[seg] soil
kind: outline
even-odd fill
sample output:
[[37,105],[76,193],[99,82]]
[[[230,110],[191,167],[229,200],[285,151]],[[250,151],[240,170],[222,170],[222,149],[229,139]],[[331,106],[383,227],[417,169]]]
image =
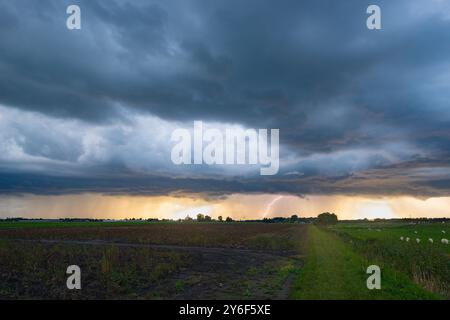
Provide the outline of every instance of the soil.
[[163,280],[153,284],[144,290],[146,292],[136,292],[136,297],[149,297],[149,292],[153,293],[151,297],[157,299],[268,299],[288,299],[296,273],[288,272],[283,273],[280,271],[288,265],[300,268],[303,263],[303,259],[296,256],[294,251],[259,250],[236,248],[190,246],[174,245],[148,244],[114,242],[94,240],[53,240],[9,239],[13,241],[38,243],[44,245],[50,245],[61,244],[65,245],[98,246],[139,247],[148,247],[160,251],[172,251],[188,253],[191,259],[189,265],[166,276]]

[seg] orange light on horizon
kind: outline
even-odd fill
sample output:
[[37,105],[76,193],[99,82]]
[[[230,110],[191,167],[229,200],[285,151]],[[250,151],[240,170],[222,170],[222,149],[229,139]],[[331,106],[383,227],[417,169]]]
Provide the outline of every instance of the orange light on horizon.
[[188,196],[181,197],[169,196],[115,196],[95,194],[80,194],[76,195],[48,196],[29,195],[20,197],[11,196],[2,198],[0,209],[0,217],[54,218],[75,217],[108,219],[141,218],[153,218],[182,219],[189,215],[193,219],[199,212],[216,218],[220,215],[224,217],[230,216],[234,219],[261,219],[265,217],[286,216],[296,214],[301,217],[311,217],[327,211],[336,213],[340,219],[434,217],[450,217],[450,197],[437,197],[425,199],[414,198],[410,196],[392,197],[349,196],[343,195],[312,195],[301,197],[288,195],[270,194],[251,195],[245,194],[233,194],[225,198],[217,199],[206,199],[202,197]]

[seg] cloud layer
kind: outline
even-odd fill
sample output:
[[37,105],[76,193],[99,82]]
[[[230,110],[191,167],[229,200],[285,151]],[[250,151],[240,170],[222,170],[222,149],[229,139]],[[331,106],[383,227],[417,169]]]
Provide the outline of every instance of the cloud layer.
[[[234,193],[327,194],[393,194],[425,197],[449,195],[450,186],[450,40],[450,7],[448,2],[436,0],[425,3],[419,0],[377,1],[382,10],[382,31],[371,31],[366,28],[366,3],[359,1],[236,1],[63,1],[49,0],[34,2],[18,0],[0,3],[0,192],[4,194],[58,194],[90,192],[141,195],[198,194],[207,197],[218,197]],[[230,125],[246,128],[280,128],[280,172],[276,177],[261,177],[254,167],[176,167],[170,161],[170,133],[177,127],[191,128],[195,119],[220,128]],[[78,3],[82,13],[82,30],[70,31],[65,27],[66,6]]]

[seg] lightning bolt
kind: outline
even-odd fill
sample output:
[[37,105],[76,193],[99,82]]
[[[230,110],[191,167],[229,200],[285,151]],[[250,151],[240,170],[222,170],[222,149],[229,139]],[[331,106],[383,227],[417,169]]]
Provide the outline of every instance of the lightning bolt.
[[265,211],[263,215],[263,218],[267,217],[267,216],[271,211],[272,208],[274,204],[283,198],[283,196],[277,196],[277,197],[271,200],[268,204]]

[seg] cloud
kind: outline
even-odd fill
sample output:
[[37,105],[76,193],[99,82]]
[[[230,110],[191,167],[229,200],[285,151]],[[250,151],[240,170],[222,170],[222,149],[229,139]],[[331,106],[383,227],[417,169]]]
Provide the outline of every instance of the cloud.
[[[450,157],[450,96],[449,83],[450,75],[449,8],[446,2],[436,0],[426,5],[421,1],[377,1],[382,9],[382,31],[368,31],[365,25],[367,4],[357,1],[283,1],[278,4],[258,1],[124,1],[48,1],[36,3],[18,0],[0,4],[0,169],[0,192],[52,194],[90,192],[132,194],[196,193],[215,197],[232,193],[282,193],[300,195],[310,193],[447,195],[449,187],[448,174],[435,174],[437,167],[447,170]],[[177,127],[189,128],[196,119],[221,128],[229,124],[247,128],[280,128],[281,175],[269,178],[257,176],[255,168],[201,167],[174,167],[170,160],[170,132]],[[65,28],[65,7],[75,3],[82,8],[82,30],[70,31]],[[417,175],[419,169],[428,174]]]

